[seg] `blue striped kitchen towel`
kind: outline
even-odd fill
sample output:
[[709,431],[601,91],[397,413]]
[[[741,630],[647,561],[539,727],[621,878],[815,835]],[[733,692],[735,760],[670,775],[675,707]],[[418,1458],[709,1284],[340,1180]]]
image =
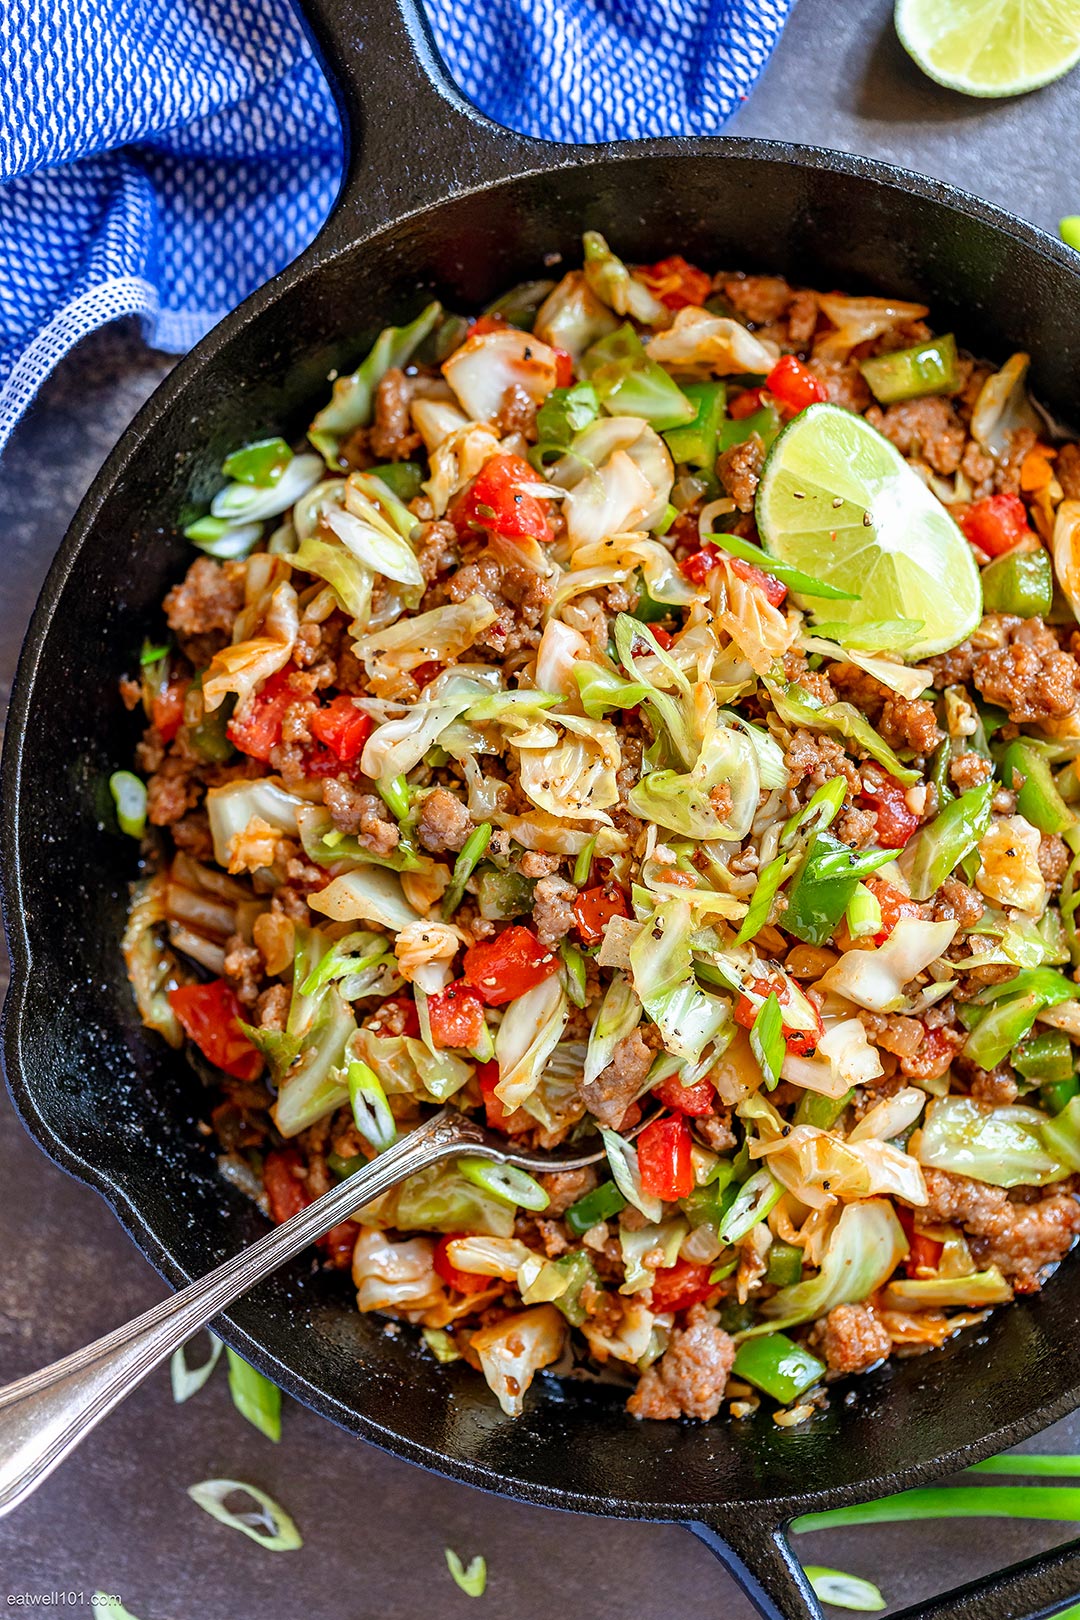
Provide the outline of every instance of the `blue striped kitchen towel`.
[[[138,314],[150,343],[174,353],[187,349],[230,308],[295,257],[310,241],[329,212],[339,184],[342,149],[338,117],[328,88],[289,0],[0,0],[0,447],[51,367],[86,332],[118,316]],[[745,97],[771,52],[793,0],[436,0],[427,3],[438,45],[462,90],[490,117],[523,133],[569,141],[716,132]]]

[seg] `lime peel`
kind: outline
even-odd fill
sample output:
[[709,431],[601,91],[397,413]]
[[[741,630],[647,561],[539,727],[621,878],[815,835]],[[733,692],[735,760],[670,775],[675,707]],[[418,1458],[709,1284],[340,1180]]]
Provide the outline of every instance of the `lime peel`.
[[[858,599],[830,602],[826,618],[852,626],[902,618],[922,621],[921,634],[902,650],[912,663],[951,649],[972,632],[983,614],[980,575],[969,544],[948,512],[892,445],[864,419],[835,405],[820,403],[803,410],[778,436],[766,460],[756,498],[756,521],[765,551],[819,579],[859,594]],[[820,603],[796,596],[799,605],[811,610]]]
[[1080,12],[1073,0],[896,0],[894,22],[902,45],[923,72],[940,85],[971,96],[1002,97],[1026,93],[1050,83],[1069,71],[1080,59]]

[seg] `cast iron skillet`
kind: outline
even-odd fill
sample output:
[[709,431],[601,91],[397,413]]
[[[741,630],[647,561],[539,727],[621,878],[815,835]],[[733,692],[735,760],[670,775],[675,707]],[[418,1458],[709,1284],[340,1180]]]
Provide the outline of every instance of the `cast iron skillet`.
[[[203,1107],[191,1068],[138,1026],[119,955],[132,845],[110,830],[106,775],[130,756],[135,730],[116,699],[116,683],[189,556],[176,519],[213,492],[224,453],[260,433],[300,434],[324,396],[329,369],[354,364],[383,323],[411,317],[433,289],[466,311],[541,268],[550,250],[576,263],[582,227],[597,226],[632,261],[679,249],[694,261],[776,269],[804,282],[928,297],[939,324],[993,357],[1031,350],[1037,391],[1052,409],[1068,414],[1080,350],[1080,282],[1074,257],[1031,227],[948,186],[848,155],[733,138],[573,148],[514,138],[474,113],[445,77],[415,0],[382,0],[360,18],[348,0],[308,0],[311,28],[339,87],[346,122],[365,131],[333,219],[307,254],[225,320],[165,381],[121,440],[80,509],[43,589],[20,662],[3,761],[3,890],[15,975],[5,1012],[7,1078],[23,1122],[52,1159],[101,1193],[168,1282],[184,1283],[255,1238],[263,1217],[217,1176],[213,1152],[193,1126]],[[1080,1352],[1073,1258],[1043,1294],[994,1316],[984,1334],[863,1379],[804,1430],[780,1431],[766,1414],[743,1425],[637,1423],[624,1413],[622,1395],[590,1384],[540,1380],[521,1420],[504,1419],[477,1376],[462,1364],[442,1367],[356,1313],[346,1281],[313,1275],[301,1261],[234,1307],[223,1336],[296,1398],[388,1451],[471,1484],[551,1507],[688,1524],[717,1553],[770,1620],[821,1615],[782,1534],[791,1516],[919,1484],[1019,1442],[1080,1404]],[[1080,1541],[941,1598],[922,1612],[939,1620],[989,1620],[1051,1610],[1080,1591]]]

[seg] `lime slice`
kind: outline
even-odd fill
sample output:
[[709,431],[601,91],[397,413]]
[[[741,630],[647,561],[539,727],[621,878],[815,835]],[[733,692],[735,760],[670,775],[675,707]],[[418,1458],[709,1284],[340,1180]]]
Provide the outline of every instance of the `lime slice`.
[[774,442],[764,467],[756,498],[756,521],[766,551],[822,581],[858,594],[858,599],[821,602],[804,595],[795,599],[833,622],[860,625],[900,619],[923,621],[916,640],[902,649],[908,660],[916,661],[950,649],[972,632],[982,615],[982,591],[971,548],[948,512],[889,442],[861,417],[832,404],[814,404],[795,417]]
[[1074,0],[895,0],[895,24],[901,43],[916,63],[929,77],[954,90],[974,96],[1009,96],[1033,90],[1062,76],[1080,60],[1080,9]]

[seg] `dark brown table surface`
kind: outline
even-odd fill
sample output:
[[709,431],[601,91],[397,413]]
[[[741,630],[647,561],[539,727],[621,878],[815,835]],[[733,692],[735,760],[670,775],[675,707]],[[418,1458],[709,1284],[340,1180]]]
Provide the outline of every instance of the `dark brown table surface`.
[[[222,1372],[183,1408],[173,1405],[166,1371],[149,1380],[24,1507],[0,1524],[0,1592],[10,1613],[26,1605],[85,1606],[96,1589],[115,1594],[142,1620],[415,1620],[429,1613],[541,1620],[572,1610],[582,1620],[670,1620],[677,1614],[748,1620],[752,1610],[705,1548],[677,1527],[618,1523],[522,1506],[475,1492],[389,1458],[288,1402],[281,1444],[273,1446],[233,1411]],[[942,91],[918,75],[894,39],[889,0],[801,0],[771,64],[730,130],[875,154],[968,187],[1053,230],[1060,215],[1080,210],[1075,134],[1080,125],[1080,75],[1017,101],[980,103]],[[111,1328],[161,1297],[163,1285],[95,1195],[54,1168],[20,1131],[5,1096],[0,1099],[0,1382],[34,1369]],[[80,496],[122,429],[172,363],[123,325],[91,337],[57,369],[0,464],[0,697],[7,699],[21,638],[42,578]],[[802,1537],[801,1557],[874,1577],[897,1608],[1065,1538],[1067,1526],[980,1521],[867,1528]],[[282,1500],[305,1533],[302,1551],[276,1557],[209,1519],[185,1496],[186,1485],[217,1475],[253,1481]],[[476,1605],[452,1586],[442,1558],[446,1545],[489,1560],[488,1594]],[[1033,1441],[1030,1450],[1080,1451],[1080,1416]],[[977,1391],[957,1389],[957,1399],[978,1399]]]

